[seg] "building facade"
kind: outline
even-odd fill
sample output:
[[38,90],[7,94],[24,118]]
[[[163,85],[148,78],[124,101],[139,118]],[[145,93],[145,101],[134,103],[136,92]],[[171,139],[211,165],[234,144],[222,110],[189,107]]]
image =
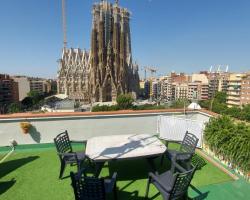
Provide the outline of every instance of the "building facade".
[[19,97],[18,92],[18,83],[13,80],[9,75],[4,74],[0,74],[0,113],[5,113],[7,110],[7,106],[12,103],[17,102],[18,102],[19,99],[17,98]]
[[78,99],[87,103],[94,102],[98,102],[115,101],[119,94],[129,93],[133,93],[137,94],[139,91],[139,84],[138,65],[132,62],[131,40],[130,29],[130,12],[125,8],[120,7],[116,2],[114,5],[106,1],[102,1],[99,3],[94,4],[92,12],[93,17],[92,20],[91,45],[90,53],[84,52],[80,50],[72,50],[64,49],[62,58],[59,63],[58,82],[58,93],[62,93],[67,95],[72,99]]
[[217,91],[222,92],[227,92],[229,76],[229,73],[227,72],[211,72],[208,74],[209,84],[209,92],[208,96],[210,99],[214,96]]
[[241,90],[242,78],[244,75],[245,74],[241,74],[232,73],[229,77],[227,91],[227,102],[228,107],[236,106],[240,106],[241,104]]
[[172,81],[171,76],[164,76],[160,78],[161,87],[161,91],[160,96],[161,100],[163,100],[167,102],[172,100]]
[[26,97],[27,97],[28,92],[30,92],[30,83],[28,79],[28,77],[24,76],[12,76],[12,79],[16,82],[18,83],[18,89],[19,97],[19,101],[21,101]]
[[186,83],[176,83],[174,84],[173,85],[173,95],[175,100],[182,99],[187,99],[188,97],[188,84]]
[[249,104],[250,104],[250,73],[248,73],[242,77],[241,84],[241,92],[240,105]]

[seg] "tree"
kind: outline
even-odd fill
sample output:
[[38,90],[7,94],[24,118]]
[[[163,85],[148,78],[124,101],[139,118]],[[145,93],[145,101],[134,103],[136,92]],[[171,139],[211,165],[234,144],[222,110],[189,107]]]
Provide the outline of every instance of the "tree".
[[24,109],[28,109],[28,108],[32,107],[33,103],[33,102],[31,97],[25,97],[21,102],[21,104]]
[[187,107],[190,103],[191,102],[187,99],[179,99],[173,102],[172,103],[170,107],[173,108],[184,108],[184,106]]
[[117,102],[117,106],[118,104],[119,109],[128,109],[132,108],[134,100],[131,94],[121,94],[123,95],[119,95],[116,100]]
[[214,97],[219,103],[223,103],[226,104],[227,95],[226,92],[216,92],[215,96]]
[[20,104],[16,103],[11,103],[8,107],[8,113],[16,113],[21,112],[21,108]]
[[28,92],[27,95],[27,96],[31,98],[32,100],[33,105],[37,104],[41,99],[41,96],[39,92],[33,90],[33,91]]

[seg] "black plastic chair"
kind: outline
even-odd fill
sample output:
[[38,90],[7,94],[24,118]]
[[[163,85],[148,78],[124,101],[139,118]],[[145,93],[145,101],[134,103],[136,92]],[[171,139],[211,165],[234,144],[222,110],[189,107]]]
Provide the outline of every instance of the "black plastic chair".
[[117,194],[116,183],[117,173],[115,172],[112,177],[111,179],[98,178],[93,176],[93,177],[86,176],[85,169],[83,169],[76,174],[72,172],[70,174],[71,177],[73,190],[74,190],[75,200],[105,200],[106,198],[106,194],[111,193],[113,193],[114,197],[115,200],[117,199]]
[[[150,185],[151,183],[158,189],[162,196],[164,200],[170,200],[179,199],[184,197],[186,199],[187,195],[188,188],[192,179],[196,168],[194,167],[190,170],[188,170],[188,171],[176,163],[173,163],[173,164],[175,168],[167,171],[166,172],[159,175],[158,173],[153,174],[155,173],[150,172],[147,186],[145,198],[148,198],[148,194]],[[175,172],[176,169],[179,172]]]
[[[176,162],[186,166],[186,168],[190,168],[191,164],[191,159],[195,152],[195,149],[199,140],[194,134],[186,132],[186,133],[182,142],[181,143],[179,150],[172,150],[168,149],[166,152],[166,156],[171,160],[171,163]],[[161,164],[163,161],[163,156],[162,159]]]
[[77,152],[73,152],[73,151],[71,143],[81,143],[86,144],[86,141],[70,141],[67,131],[63,131],[65,132],[61,133],[54,138],[54,141],[57,151],[61,164],[60,172],[59,177],[61,179],[63,175],[65,168],[67,164],[77,164],[78,171],[79,171],[81,163],[82,162],[85,160],[86,156],[84,151]]

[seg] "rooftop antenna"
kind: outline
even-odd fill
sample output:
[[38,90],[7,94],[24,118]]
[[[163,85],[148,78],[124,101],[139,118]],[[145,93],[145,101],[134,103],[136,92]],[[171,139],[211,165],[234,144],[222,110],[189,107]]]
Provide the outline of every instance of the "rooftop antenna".
[[65,0],[62,0],[62,14],[63,28],[63,47],[66,48],[67,46],[67,42],[66,27],[66,7]]

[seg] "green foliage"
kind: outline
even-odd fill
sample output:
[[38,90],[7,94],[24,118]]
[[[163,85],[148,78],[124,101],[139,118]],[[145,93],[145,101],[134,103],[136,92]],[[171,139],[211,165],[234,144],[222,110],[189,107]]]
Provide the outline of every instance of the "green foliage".
[[40,103],[38,102],[42,99],[42,95],[38,92],[36,91],[31,91],[27,93],[27,96],[31,98],[32,100],[32,104],[34,105]]
[[201,107],[204,108],[209,109],[211,102],[210,100],[202,100],[198,102]]
[[119,95],[116,100],[117,102],[117,104],[119,108],[119,109],[123,110],[121,109],[131,109],[133,105],[134,100],[131,94],[121,94],[123,95]]
[[226,94],[225,92],[217,92],[212,100],[204,100],[199,102],[199,103],[202,108],[211,109],[211,105],[212,107],[212,111],[217,113],[220,114],[225,114],[230,116],[241,120],[250,121],[250,105],[248,104],[243,106],[242,108],[238,107],[230,107],[232,108],[227,107],[226,100],[227,95]]
[[211,150],[215,152],[217,156],[222,156],[224,160],[226,160],[233,164],[234,167],[237,167],[243,171],[243,172],[248,173],[250,169],[250,125],[243,123],[236,123],[228,116],[223,116],[216,118],[211,118],[204,131],[204,135],[205,143],[209,146]]
[[174,108],[184,108],[184,106],[187,107],[190,103],[190,101],[186,99],[179,99],[177,100],[172,102],[172,105],[169,107]]
[[29,92],[28,91],[27,96],[32,98],[35,97],[40,96],[39,92],[33,90]]
[[25,97],[21,102],[23,109],[29,109],[27,108],[32,107],[33,104],[32,99],[31,97]]
[[110,105],[105,105],[99,106],[101,105],[95,105],[97,106],[93,106],[91,111],[93,112],[108,111],[114,111],[119,110],[119,107],[116,105],[108,106]]
[[8,107],[8,113],[17,113],[21,111],[21,108],[20,104],[16,103],[11,103]]
[[161,109],[165,109],[165,106],[163,105],[156,105],[147,104],[143,105],[135,106],[134,105],[133,110],[152,110]]
[[226,100],[227,96],[226,92],[216,92],[214,98],[216,99],[218,103],[222,103],[226,104]]

